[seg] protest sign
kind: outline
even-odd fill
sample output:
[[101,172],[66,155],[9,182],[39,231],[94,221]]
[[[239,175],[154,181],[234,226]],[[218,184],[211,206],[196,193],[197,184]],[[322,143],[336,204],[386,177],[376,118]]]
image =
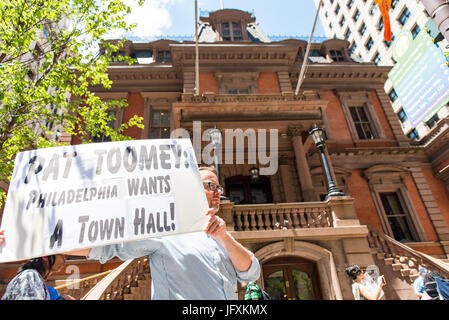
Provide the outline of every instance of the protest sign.
[[208,206],[198,169],[193,148],[189,139],[157,139],[100,143],[58,147],[21,152],[17,155],[7,197],[1,228],[5,230],[6,242],[0,248],[0,262],[15,261],[80,249],[149,238],[204,230],[209,219],[206,215]]

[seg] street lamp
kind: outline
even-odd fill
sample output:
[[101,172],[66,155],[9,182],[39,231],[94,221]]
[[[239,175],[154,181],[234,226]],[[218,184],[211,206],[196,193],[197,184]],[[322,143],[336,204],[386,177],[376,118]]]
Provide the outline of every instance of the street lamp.
[[[218,148],[219,150],[222,144],[222,136],[221,131],[217,128],[215,127],[209,131],[209,135],[214,151],[214,160],[217,173],[217,177],[219,184],[221,184],[220,179],[219,157],[219,155]],[[228,200],[228,198],[226,198],[222,193],[221,198],[221,200]]]
[[320,152],[324,169],[328,183],[328,193],[325,199],[326,202],[330,197],[335,196],[347,196],[347,194],[340,192],[336,187],[331,174],[330,169],[325,152],[325,133],[323,129],[316,126],[308,133],[312,136],[313,140]]
[[255,167],[253,167],[250,169],[249,170],[251,177],[252,180],[257,180],[259,177],[259,168]]

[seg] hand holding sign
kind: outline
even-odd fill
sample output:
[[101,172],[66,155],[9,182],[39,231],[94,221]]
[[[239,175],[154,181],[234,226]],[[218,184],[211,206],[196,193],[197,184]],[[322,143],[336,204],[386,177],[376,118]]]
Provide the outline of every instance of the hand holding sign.
[[125,141],[60,147],[27,151],[17,154],[15,166],[9,189],[1,228],[9,231],[8,241],[0,245],[0,262],[14,261],[69,251],[174,234],[203,231],[208,219],[203,213],[208,207],[203,186],[198,170],[193,149],[189,139],[159,139],[151,140]]

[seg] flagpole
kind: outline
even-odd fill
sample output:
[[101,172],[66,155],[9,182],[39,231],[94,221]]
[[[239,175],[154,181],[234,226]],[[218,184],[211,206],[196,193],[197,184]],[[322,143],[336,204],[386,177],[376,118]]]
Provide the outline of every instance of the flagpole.
[[220,0],[221,6],[222,11],[224,9],[223,0]]
[[195,0],[195,95],[198,96],[199,94],[199,52],[198,41],[199,43],[198,34],[198,4],[197,0]]
[[295,93],[295,95],[299,95],[299,90],[301,86],[305,76],[305,68],[308,62],[308,58],[312,40],[317,20],[320,10],[322,4],[322,0],[320,0],[317,11],[311,34],[309,40],[301,69]]

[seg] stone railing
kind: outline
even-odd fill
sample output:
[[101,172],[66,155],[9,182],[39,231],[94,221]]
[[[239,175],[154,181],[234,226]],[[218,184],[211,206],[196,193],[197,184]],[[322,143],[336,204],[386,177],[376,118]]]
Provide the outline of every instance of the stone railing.
[[314,91],[302,91],[299,95],[295,95],[294,92],[284,92],[281,94],[218,94],[211,92],[207,92],[201,95],[196,96],[192,93],[183,93],[182,98],[182,102],[205,103],[215,102],[215,103],[238,102],[259,102],[282,101],[296,101],[319,100],[320,98],[319,94]]
[[431,271],[436,271],[442,274],[445,278],[449,278],[449,266],[438,259],[413,249],[394,239],[382,233],[370,225],[367,225],[369,232],[368,238],[369,246],[374,249],[377,249],[377,259],[383,259],[387,265],[392,265],[394,271],[395,270],[400,271],[403,276],[411,276],[412,280],[417,277],[417,270],[421,265]]
[[122,264],[107,275],[90,290],[81,300],[149,300],[151,295],[151,282],[148,256],[136,259],[131,259],[124,262]]
[[333,227],[333,221],[330,208],[328,204],[324,202],[309,202],[305,203],[292,203],[274,204],[252,205],[237,205],[232,208],[232,213],[235,231],[277,230],[282,229],[310,228]]

